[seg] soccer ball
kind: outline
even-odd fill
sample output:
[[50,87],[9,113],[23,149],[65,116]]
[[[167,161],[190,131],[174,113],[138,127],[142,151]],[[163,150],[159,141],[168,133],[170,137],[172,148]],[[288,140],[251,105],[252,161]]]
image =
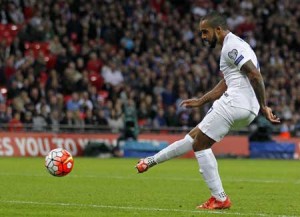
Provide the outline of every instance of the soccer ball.
[[60,177],[64,176],[68,174],[72,171],[74,163],[74,161],[72,155],[66,150],[61,148],[57,148],[50,151],[48,155],[45,158],[45,166],[48,171],[51,175]]

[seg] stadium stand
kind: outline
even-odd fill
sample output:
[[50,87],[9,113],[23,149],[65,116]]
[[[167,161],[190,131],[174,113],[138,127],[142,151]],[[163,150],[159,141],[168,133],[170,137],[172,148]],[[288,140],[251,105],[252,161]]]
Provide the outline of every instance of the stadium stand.
[[249,42],[258,55],[262,73],[265,78],[268,102],[282,120],[281,131],[296,134],[300,132],[300,51],[300,34],[299,30],[300,16],[300,5],[298,1],[216,0],[207,1],[151,0],[124,1],[104,0],[85,1],[81,0],[49,0],[45,1],[25,0],[0,1],[0,82],[1,88],[0,105],[1,125],[8,124],[8,128],[21,130],[26,126],[32,125],[34,129],[53,129],[53,124],[67,126],[73,129],[77,127],[83,130],[94,127],[98,129],[100,125],[112,127],[118,132],[123,126],[124,109],[129,101],[134,101],[140,127],[148,128],[177,127],[184,129],[194,126],[204,116],[210,105],[200,110],[187,110],[179,107],[180,100],[189,97],[200,96],[216,84],[220,78],[218,63],[218,52],[209,50],[202,46],[198,31],[198,24],[200,17],[212,9],[223,12],[229,16],[228,21],[231,30]]

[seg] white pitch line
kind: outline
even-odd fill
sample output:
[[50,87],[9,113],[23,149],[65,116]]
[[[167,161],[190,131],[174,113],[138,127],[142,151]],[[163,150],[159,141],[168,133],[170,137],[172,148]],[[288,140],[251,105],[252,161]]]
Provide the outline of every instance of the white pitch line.
[[[130,176],[126,176],[98,175],[79,175],[73,174],[68,176],[70,177],[68,178],[93,178],[114,179],[127,179],[132,180],[136,179],[143,180],[162,180],[183,181],[194,181],[198,182],[201,178],[202,177],[196,178],[192,178],[184,177],[186,178],[172,177],[167,177],[169,176],[161,177],[156,177],[144,176],[144,177],[139,174],[133,174]],[[300,184],[300,180],[292,180],[294,181],[288,180],[267,179],[230,179],[222,178],[223,182],[230,182],[237,183],[235,182],[243,183],[241,182],[260,183],[267,183],[265,184],[272,183],[293,184],[298,185]],[[49,176],[46,171],[44,175],[38,174],[31,174],[11,173],[6,173],[0,172],[0,176],[12,176],[33,177],[44,177]]]
[[[259,213],[243,213],[227,211],[221,211],[191,210],[171,209],[163,208],[143,207],[121,206],[105,205],[93,204],[89,204],[67,203],[53,203],[45,202],[25,201],[21,201],[11,200],[7,201],[3,200],[0,200],[0,203],[22,204],[40,205],[53,206],[59,206],[80,207],[94,208],[107,209],[116,209],[127,210],[144,211],[159,212],[157,211],[166,212],[171,212],[192,213],[203,213],[213,215],[227,215],[248,216],[258,216],[265,217],[270,216],[269,214]],[[298,216],[280,215],[276,215],[276,217],[296,217]]]

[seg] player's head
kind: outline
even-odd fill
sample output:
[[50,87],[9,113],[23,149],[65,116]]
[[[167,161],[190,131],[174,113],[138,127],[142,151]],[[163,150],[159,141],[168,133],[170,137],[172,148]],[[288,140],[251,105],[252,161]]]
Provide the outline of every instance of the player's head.
[[223,40],[223,35],[222,33],[227,30],[228,30],[226,19],[223,15],[217,12],[213,11],[204,16],[201,20],[199,26],[201,34],[202,42],[203,40],[204,44],[209,44],[211,48],[215,47],[217,43]]

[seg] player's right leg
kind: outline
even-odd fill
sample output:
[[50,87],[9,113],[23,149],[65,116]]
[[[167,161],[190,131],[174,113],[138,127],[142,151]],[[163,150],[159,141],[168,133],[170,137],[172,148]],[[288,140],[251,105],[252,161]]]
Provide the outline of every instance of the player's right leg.
[[150,156],[143,159],[140,159],[136,166],[137,169],[139,173],[142,173],[146,171],[150,168],[157,164],[161,163],[168,160],[182,155],[188,152],[193,150],[193,145],[194,139],[196,135],[199,131],[199,127],[195,127],[195,128],[191,130],[189,134],[187,134],[184,138],[173,143],[159,152],[153,156]]

